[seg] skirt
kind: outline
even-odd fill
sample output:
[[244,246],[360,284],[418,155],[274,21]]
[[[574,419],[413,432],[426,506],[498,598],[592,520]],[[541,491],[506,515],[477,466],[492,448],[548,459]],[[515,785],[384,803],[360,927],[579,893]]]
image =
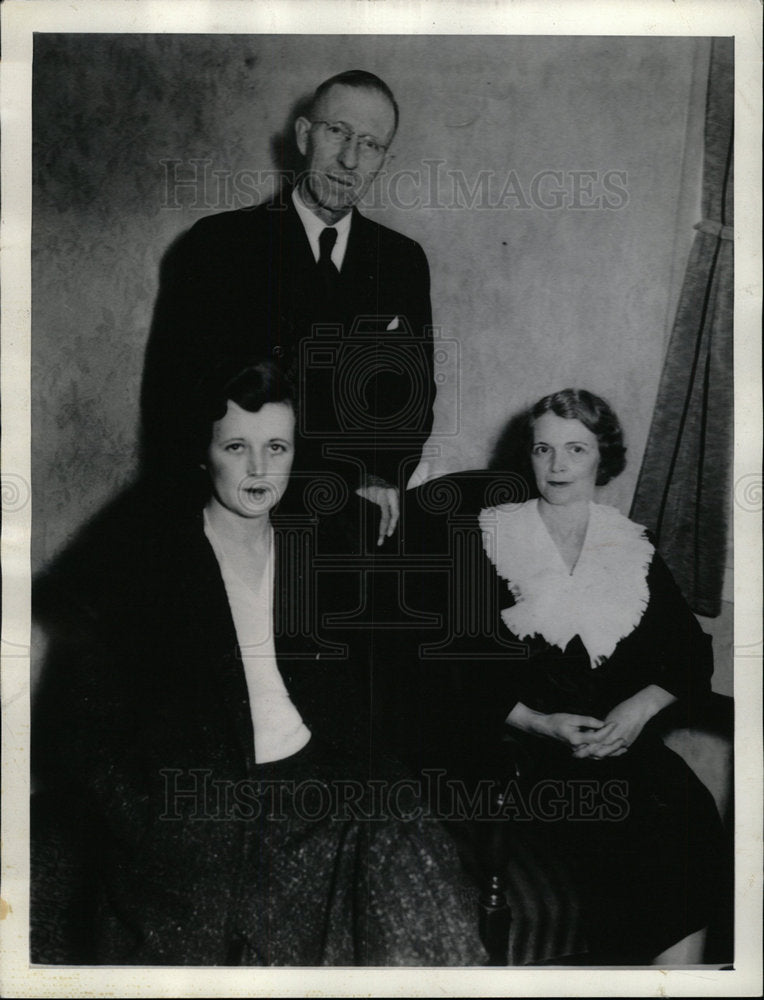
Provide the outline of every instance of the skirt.
[[427,818],[413,785],[402,772],[390,771],[388,778],[371,781],[352,763],[313,740],[293,758],[258,766],[256,778],[261,782],[260,814],[248,833],[234,935],[239,951],[230,960],[246,965],[289,966],[466,966],[482,964],[487,959],[477,932],[477,890],[462,873],[456,849],[438,822]]
[[32,960],[39,964],[221,966],[478,966],[488,959],[478,936],[478,889],[462,871],[456,848],[442,826],[422,809],[416,784],[392,765],[371,780],[361,765],[312,739],[304,749],[288,759],[256,766],[250,780],[238,783],[225,804],[211,777],[204,787],[214,797],[204,805],[186,795],[178,806],[184,818],[158,816],[136,843],[119,840],[75,803],[35,802],[32,868]]
[[[522,789],[525,817],[515,820],[516,858],[532,857],[532,870],[545,872],[548,885],[541,893],[555,910],[563,906],[578,915],[573,951],[586,953],[589,964],[647,964],[662,951],[708,924],[723,883],[723,831],[713,797],[683,760],[656,738],[638,739],[626,755],[598,760],[577,760],[563,747],[531,736],[518,739],[527,759]],[[541,922],[531,911],[525,918],[533,927]]]

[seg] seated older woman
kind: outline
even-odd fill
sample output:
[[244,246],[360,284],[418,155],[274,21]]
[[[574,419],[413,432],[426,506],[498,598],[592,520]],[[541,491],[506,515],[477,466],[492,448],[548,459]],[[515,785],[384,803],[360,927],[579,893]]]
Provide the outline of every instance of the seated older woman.
[[[370,802],[368,738],[362,727],[364,663],[349,657],[340,635],[320,633],[332,587],[318,585],[311,554],[312,521],[280,523],[274,511],[288,484],[294,451],[295,414],[292,390],[272,365],[259,364],[216,382],[199,421],[199,491],[133,495],[98,521],[37,587],[38,607],[58,628],[34,717],[33,752],[40,795],[35,811],[32,907],[32,949],[34,961],[123,964],[378,965],[469,965],[485,960],[471,909],[465,905],[455,852],[437,826],[419,818],[412,796],[382,796],[402,774],[393,768],[374,787],[378,797]],[[60,880],[75,871],[82,877],[74,889]]]
[[[606,401],[584,390],[567,389],[542,398],[526,415],[527,451],[539,496],[523,500],[520,477],[509,477],[517,502],[491,504],[469,519],[464,513],[452,520],[448,551],[458,578],[449,585],[453,603],[440,609],[451,629],[445,636],[420,636],[413,704],[440,746],[417,748],[409,757],[451,766],[446,728],[458,735],[462,756],[471,755],[469,780],[496,773],[495,751],[503,731],[511,733],[525,763],[525,780],[505,797],[510,818],[508,894],[514,917],[510,954],[514,961],[537,963],[576,954],[602,964],[695,963],[702,960],[703,937],[719,887],[721,824],[710,794],[681,759],[661,742],[657,722],[670,704],[678,714],[698,708],[710,691],[712,648],[643,527],[595,500],[596,490],[622,471],[626,457],[620,423]],[[406,600],[426,610],[434,611],[428,589],[411,578]],[[436,480],[416,498],[420,509],[443,507]],[[439,696],[448,728],[431,717],[428,706]],[[458,673],[458,696],[448,699],[441,681]],[[417,523],[416,539],[425,538],[431,514]],[[410,534],[415,521],[411,504],[406,514]]]
[[528,659],[512,663],[512,702],[506,722],[524,737],[537,778],[565,781],[564,789],[586,789],[587,797],[557,823],[549,823],[555,842],[574,870],[587,904],[587,930],[592,954],[613,960],[687,964],[702,961],[703,932],[713,909],[721,827],[711,796],[686,765],[653,732],[649,722],[677,699],[689,705],[707,695],[713,666],[711,647],[644,529],[611,508],[594,503],[595,489],[623,470],[625,454],[620,423],[606,401],[586,391],[568,389],[543,398],[530,410],[530,457],[539,497],[522,504],[485,509],[480,516],[485,548],[506,593],[501,617],[510,635],[528,644]]

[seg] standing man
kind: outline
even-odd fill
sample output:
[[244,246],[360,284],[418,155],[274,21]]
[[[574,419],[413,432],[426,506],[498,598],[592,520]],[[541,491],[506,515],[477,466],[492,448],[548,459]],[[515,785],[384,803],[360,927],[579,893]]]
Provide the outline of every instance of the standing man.
[[398,106],[387,84],[371,73],[354,69],[331,78],[317,87],[308,114],[295,120],[296,143],[306,165],[292,189],[268,204],[203,218],[172,247],[165,260],[146,360],[142,398],[144,457],[148,472],[168,472],[176,458],[187,457],[183,444],[193,420],[195,397],[204,378],[220,365],[257,358],[275,358],[298,384],[300,441],[296,469],[305,473],[334,473],[381,509],[379,543],[397,527],[400,493],[417,464],[431,429],[434,395],[429,268],[422,248],[410,239],[361,215],[356,208],[386,161],[398,124]]

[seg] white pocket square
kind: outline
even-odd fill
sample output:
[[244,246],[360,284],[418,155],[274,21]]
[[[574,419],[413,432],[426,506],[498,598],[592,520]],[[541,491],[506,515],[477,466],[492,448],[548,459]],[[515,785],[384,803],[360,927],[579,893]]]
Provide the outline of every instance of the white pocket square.
[[399,327],[399,317],[395,316],[386,327],[386,330],[389,331],[397,330]]

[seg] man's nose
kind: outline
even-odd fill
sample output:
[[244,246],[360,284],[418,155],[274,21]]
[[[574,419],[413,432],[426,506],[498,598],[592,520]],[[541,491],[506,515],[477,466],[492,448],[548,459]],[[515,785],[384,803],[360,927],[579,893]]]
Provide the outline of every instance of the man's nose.
[[358,137],[354,135],[345,141],[340,149],[339,159],[342,165],[348,169],[354,169],[358,163]]

